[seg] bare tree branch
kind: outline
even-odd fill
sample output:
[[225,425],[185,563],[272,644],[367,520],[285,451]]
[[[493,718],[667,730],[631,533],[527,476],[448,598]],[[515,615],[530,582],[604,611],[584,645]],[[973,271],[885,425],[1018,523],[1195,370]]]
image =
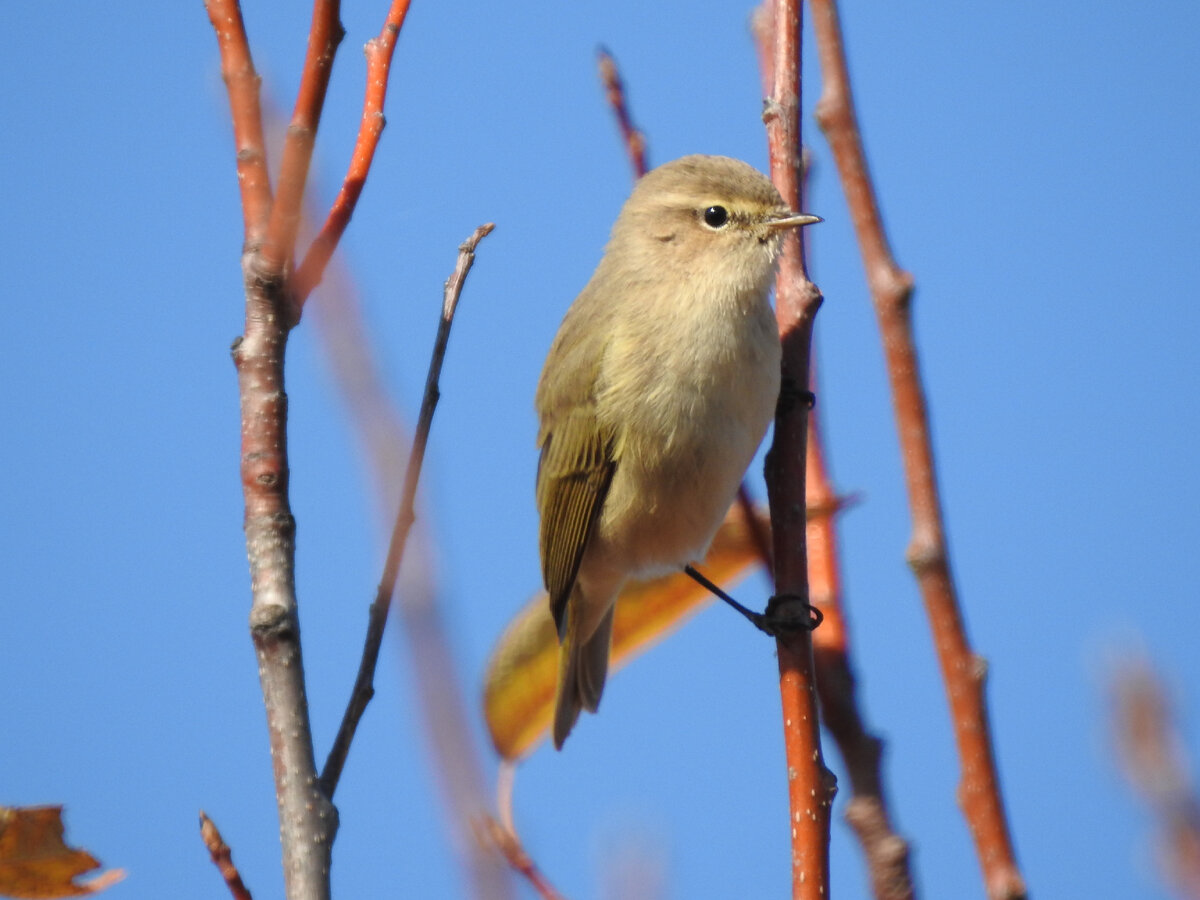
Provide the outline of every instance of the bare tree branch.
[[232,861],[232,853],[216,826],[203,810],[200,814],[201,835],[214,863],[222,876],[234,900],[252,900],[252,895],[243,882],[238,870]]
[[636,180],[646,173],[648,169],[645,135],[635,126],[628,110],[623,82],[616,64],[615,60],[606,48],[601,47],[598,51],[598,66],[607,101],[615,116]]
[[267,270],[281,275],[292,261],[301,220],[308,173],[336,50],[345,34],[340,21],[340,3],[336,0],[315,0],[305,61],[291,121],[288,127],[281,158],[278,190],[272,207],[262,254]]
[[296,271],[294,279],[293,302],[300,308],[318,283],[351,218],[363,188],[386,122],[383,111],[392,59],[398,36],[407,15],[411,0],[393,0],[381,33],[366,43],[367,74],[363,110],[358,134],[347,173],[325,222]]
[[205,4],[218,41],[223,79],[227,89],[233,126],[237,171],[244,221],[244,242],[247,247],[260,245],[263,239],[272,201],[266,157],[260,101],[260,78],[255,70],[238,0],[206,0]]
[[466,276],[472,266],[477,245],[495,226],[489,223],[478,227],[471,237],[461,245],[455,270],[446,283],[441,317],[433,351],[413,444],[406,471],[403,491],[382,575],[375,599],[370,608],[367,634],[359,670],[344,717],[322,772],[320,783],[325,795],[333,797],[359,721],[374,693],[373,678],[384,631],[408,536],[415,518],[414,507],[415,495],[433,415],[440,395],[438,383],[454,315]]
[[1200,899],[1200,803],[1187,770],[1182,738],[1164,687],[1147,662],[1135,660],[1127,662],[1112,675],[1112,689],[1114,739],[1128,779],[1152,810],[1160,830],[1159,859],[1167,877],[1183,898]]
[[301,84],[282,154],[279,192],[272,203],[266,172],[258,88],[239,8],[234,0],[209,0],[207,8],[218,40],[234,124],[246,238],[242,262],[246,305],[245,333],[233,345],[241,409],[241,472],[245,509],[244,524],[252,590],[251,627],[266,710],[280,823],[286,895],[291,900],[326,900],[330,894],[329,875],[332,845],[337,828],[337,811],[318,783],[307,704],[295,587],[295,523],[288,498],[287,397],[284,388],[284,360],[288,333],[298,318],[289,277],[312,152],[335,50],[342,36],[337,0],[316,0]]
[[514,871],[524,878],[542,900],[566,900],[547,879],[525,850],[519,838],[515,833],[490,817],[483,817],[481,827],[486,837],[498,850]]
[[1017,866],[999,785],[984,697],[985,661],[972,651],[966,633],[949,565],[926,406],[911,321],[912,276],[900,269],[891,255],[874,194],[856,120],[835,0],[811,0],[824,87],[817,106],[817,119],[831,146],[857,233],[886,356],[913,520],[913,535],[906,555],[922,592],[948,694],[962,770],[958,796],[976,845],[988,896],[994,900],[1012,900],[1026,896],[1025,883]]
[[[783,351],[782,392],[766,466],[766,479],[771,511],[776,601],[800,605],[808,603],[805,476],[807,407],[799,398],[807,392],[813,320],[822,300],[819,289],[807,278],[802,241],[798,232],[787,235],[776,282],[776,311]],[[829,895],[829,828],[836,781],[825,767],[820,745],[811,633],[799,629],[777,639],[792,841],[792,897],[825,900]],[[772,180],[786,203],[794,210],[803,211],[800,171],[801,153],[801,81],[800,77],[801,9],[799,0],[775,0],[776,39],[773,57],[774,87],[762,114],[767,128]]]

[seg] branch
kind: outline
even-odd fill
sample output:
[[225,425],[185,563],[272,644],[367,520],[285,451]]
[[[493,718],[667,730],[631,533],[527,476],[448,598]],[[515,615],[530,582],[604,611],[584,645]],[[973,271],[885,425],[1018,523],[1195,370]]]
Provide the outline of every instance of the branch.
[[501,854],[513,870],[523,877],[542,900],[565,900],[557,890],[547,879],[526,851],[515,832],[489,816],[485,816],[481,821],[481,828],[483,835]]
[[345,34],[339,19],[340,3],[336,0],[315,0],[304,66],[291,121],[287,130],[281,158],[278,190],[271,212],[262,252],[266,272],[274,277],[282,275],[293,258],[297,232],[300,226],[307,177],[336,49]]
[[835,517],[845,504],[834,492],[825,463],[818,418],[814,410],[809,419],[807,462],[807,505],[810,513],[807,525],[808,566],[811,602],[825,614],[823,624],[814,634],[814,654],[822,721],[839,748],[852,792],[844,814],[854,831],[865,856],[875,900],[913,900],[915,891],[910,865],[910,847],[892,825],[884,793],[881,766],[883,741],[867,730],[857,703],[856,680],[851,666],[842,597]]
[[329,896],[329,871],[332,842],[337,828],[336,810],[317,785],[303,668],[295,587],[295,523],[288,498],[287,397],[284,391],[284,354],[288,331],[284,283],[254,276],[255,253],[246,260],[246,333],[233,344],[233,359],[237,369],[241,410],[241,474],[245,508],[244,525],[252,588],[251,633],[255,648],[266,710],[281,829],[286,892],[290,900],[326,900]]
[[930,436],[929,423],[911,321],[912,276],[900,269],[890,252],[871,183],[856,119],[835,0],[811,0],[824,89],[817,106],[817,119],[830,143],[857,233],[886,356],[913,520],[913,535],[906,555],[921,588],[950,702],[962,773],[958,796],[973,836],[988,895],[992,899],[1025,897],[1027,891],[1015,859],[999,786],[984,699],[985,660],[974,654],[968,642],[949,565]]
[[1162,683],[1145,661],[1129,661],[1112,676],[1114,735],[1127,778],[1151,808],[1161,832],[1160,861],[1168,878],[1178,890],[1181,897],[1200,898],[1200,804],[1186,768],[1182,738]]
[[[867,730],[857,703],[856,682],[851,665],[840,580],[835,517],[851,501],[836,494],[830,481],[820,434],[818,409],[809,414],[806,459],[806,531],[810,601],[823,612],[824,622],[813,634],[813,651],[821,720],[837,745],[847,771],[851,792],[845,815],[863,850],[875,900],[910,900],[915,896],[908,843],[893,829],[881,779],[883,741]],[[752,31],[758,46],[765,93],[772,92],[774,84],[773,49],[776,41],[773,9],[765,3],[752,15]],[[806,157],[802,158],[802,188],[810,172]],[[764,540],[762,553],[769,564],[771,555]],[[752,510],[742,491],[743,510]],[[816,364],[812,362],[809,376],[815,380]]]
[[453,319],[466,276],[473,264],[475,250],[480,240],[493,230],[494,224],[488,223],[477,228],[471,237],[460,246],[455,270],[445,285],[443,307],[428,373],[422,404],[406,471],[402,495],[376,597],[370,608],[367,634],[358,673],[344,717],[320,778],[320,785],[326,796],[333,797],[359,721],[374,693],[373,678],[384,631],[408,536],[415,518],[414,507],[415,495],[433,416],[440,394],[438,384]]
[[216,826],[203,810],[200,814],[201,835],[214,863],[222,876],[234,900],[252,900],[252,896],[243,882],[239,872],[233,862],[230,848],[225,842]]
[[645,174],[648,168],[644,133],[635,127],[628,111],[623,84],[615,60],[605,47],[600,47],[597,54],[600,76],[605,89],[606,99],[616,118],[636,180]]
[[[440,607],[431,568],[421,554],[414,566],[413,553],[422,549],[420,541],[410,549],[396,588],[402,620],[401,635],[408,640],[420,710],[429,743],[429,761],[442,794],[452,843],[476,898],[510,898],[513,888],[507,868],[491,847],[477,839],[476,822],[488,803],[485,771],[471,729],[470,715],[444,615]],[[326,270],[322,291],[313,297],[310,313],[338,390],[367,456],[371,495],[391,528],[399,498],[411,438],[385,388],[363,318],[357,292],[343,259],[334,258]]]
[[[783,393],[776,418],[773,442],[766,461],[766,478],[772,518],[774,573],[778,596],[794,598],[794,603],[808,603],[807,581],[805,472],[807,413],[804,403],[787,401],[807,389],[813,319],[822,300],[820,292],[807,276],[800,235],[794,231],[787,235],[776,283],[776,312],[781,337]],[[824,765],[821,752],[814,678],[811,634],[803,629],[777,639],[792,838],[792,898],[827,898],[829,894],[829,826],[835,781]],[[775,0],[776,39],[773,57],[774,88],[762,114],[767,128],[772,180],[786,203],[794,210],[803,210],[800,177],[800,59],[801,13],[799,0]]]
[[244,243],[246,247],[257,247],[263,240],[272,200],[265,150],[259,93],[261,81],[254,67],[238,0],[206,0],[205,5],[218,41],[222,74],[229,98],[244,222]]
[[293,279],[293,301],[299,308],[322,278],[326,267],[352,216],[372,163],[386,121],[383,111],[393,55],[398,35],[407,15],[411,0],[393,0],[380,35],[368,41],[364,49],[367,61],[367,74],[363,110],[358,134],[346,176],[321,230],[308,250]]

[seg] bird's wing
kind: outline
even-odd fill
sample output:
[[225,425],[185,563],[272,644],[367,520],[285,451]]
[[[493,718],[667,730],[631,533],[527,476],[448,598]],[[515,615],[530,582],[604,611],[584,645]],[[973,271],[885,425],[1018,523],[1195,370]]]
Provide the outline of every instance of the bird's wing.
[[537,480],[537,503],[540,513],[540,547],[544,580],[550,599],[550,606],[561,638],[565,631],[567,604],[587,543],[600,514],[616,467],[613,437],[598,425],[593,404],[585,404],[571,409],[558,417],[552,426],[544,431]]

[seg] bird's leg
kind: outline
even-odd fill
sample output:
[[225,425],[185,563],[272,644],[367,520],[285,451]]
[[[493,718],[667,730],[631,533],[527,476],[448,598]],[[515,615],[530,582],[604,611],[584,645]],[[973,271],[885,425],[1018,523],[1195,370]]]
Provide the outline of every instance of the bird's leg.
[[[799,596],[791,594],[771,596],[765,613],[758,613],[742,605],[701,573],[689,563],[684,568],[684,573],[739,612],[758,629],[773,637],[778,637],[789,632],[802,629],[812,631],[824,620],[821,611]],[[797,603],[803,606],[802,619],[794,614]]]

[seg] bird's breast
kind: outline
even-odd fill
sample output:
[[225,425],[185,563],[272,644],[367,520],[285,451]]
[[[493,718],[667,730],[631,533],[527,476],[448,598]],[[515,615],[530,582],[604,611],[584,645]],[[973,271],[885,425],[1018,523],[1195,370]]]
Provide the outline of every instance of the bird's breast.
[[617,468],[598,534],[636,575],[645,576],[684,565],[704,555],[773,416],[779,388],[779,345],[774,317],[764,301],[747,313],[701,316],[664,323],[656,339],[636,335],[616,334],[606,366],[620,366],[608,373],[605,408],[615,414]]

